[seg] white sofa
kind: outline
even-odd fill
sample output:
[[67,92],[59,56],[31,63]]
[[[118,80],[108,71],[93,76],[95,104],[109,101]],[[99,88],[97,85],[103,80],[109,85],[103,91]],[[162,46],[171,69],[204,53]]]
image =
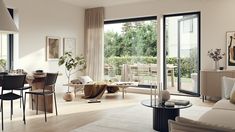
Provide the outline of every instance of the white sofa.
[[229,100],[223,99],[214,104],[214,105],[211,110],[210,110],[204,114],[199,118],[199,121],[208,123],[218,125],[223,126],[227,128],[231,128],[234,129],[234,132],[235,132],[235,108],[235,104],[230,103]]
[[201,116],[198,121],[196,121],[188,119],[181,117],[177,117],[175,121],[169,120],[169,131],[172,132],[235,132],[235,104],[230,103],[229,100],[223,99],[214,104],[214,105],[211,110],[210,110]]

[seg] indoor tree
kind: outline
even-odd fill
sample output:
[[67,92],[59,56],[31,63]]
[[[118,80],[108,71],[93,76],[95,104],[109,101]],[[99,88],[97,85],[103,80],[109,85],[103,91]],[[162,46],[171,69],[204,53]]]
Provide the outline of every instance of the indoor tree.
[[[81,55],[82,56],[79,56],[73,57],[72,52],[65,52],[64,55],[59,58],[58,66],[59,64],[59,66],[64,65],[65,65],[65,73],[68,80],[68,84],[70,83],[70,79],[71,75],[72,75],[79,71],[84,71],[86,68],[86,62],[85,57]],[[68,88],[68,92],[67,90],[68,94],[70,92],[69,89],[69,85]]]

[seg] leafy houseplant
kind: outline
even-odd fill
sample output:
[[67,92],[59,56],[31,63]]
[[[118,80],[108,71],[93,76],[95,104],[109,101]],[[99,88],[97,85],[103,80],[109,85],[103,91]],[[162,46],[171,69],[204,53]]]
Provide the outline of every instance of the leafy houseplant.
[[[59,58],[58,66],[65,65],[66,70],[65,68],[66,77],[68,78],[68,84],[70,83],[70,79],[71,75],[72,75],[79,71],[84,71],[86,68],[86,62],[85,57],[81,55],[82,56],[78,56],[74,57],[72,56],[72,52],[65,52],[64,55]],[[69,86],[68,87],[67,93],[70,93]]]

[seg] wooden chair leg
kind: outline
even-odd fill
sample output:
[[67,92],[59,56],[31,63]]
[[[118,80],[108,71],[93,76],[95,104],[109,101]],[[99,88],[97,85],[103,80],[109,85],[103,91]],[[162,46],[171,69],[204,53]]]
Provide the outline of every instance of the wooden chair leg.
[[57,107],[56,94],[54,92],[54,97],[55,105],[56,115],[58,115]]
[[47,114],[46,116],[47,112],[46,109],[47,111],[46,106],[46,100],[45,95],[43,95],[44,101],[44,110],[45,118],[45,122],[47,122]]

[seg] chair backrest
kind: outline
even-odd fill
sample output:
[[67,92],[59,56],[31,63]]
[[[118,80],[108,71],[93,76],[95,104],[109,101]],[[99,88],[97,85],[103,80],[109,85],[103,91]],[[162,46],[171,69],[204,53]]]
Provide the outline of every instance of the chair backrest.
[[5,75],[4,77],[3,75],[2,90],[13,90],[21,88],[25,87],[24,86],[25,79],[26,75]]
[[45,86],[55,85],[57,79],[58,73],[47,73],[45,80]]

